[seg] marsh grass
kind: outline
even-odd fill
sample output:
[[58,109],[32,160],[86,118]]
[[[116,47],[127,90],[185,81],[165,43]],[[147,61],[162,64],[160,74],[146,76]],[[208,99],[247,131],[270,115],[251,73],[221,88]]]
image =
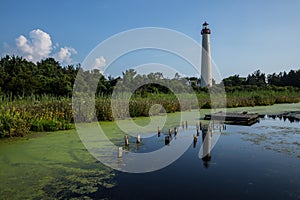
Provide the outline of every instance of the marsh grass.
[[[131,117],[138,117],[143,116],[147,117],[151,115],[158,115],[165,112],[170,113],[195,109],[203,109],[212,107],[209,93],[203,91],[196,93],[197,101],[193,101],[193,95],[189,94],[177,94],[179,95],[158,93],[154,94],[150,93],[146,95],[140,96],[136,94],[130,97],[129,105],[120,100],[117,113],[113,113],[111,106],[111,97],[107,96],[97,96],[95,100],[95,109],[96,117],[89,112],[93,110],[91,104],[79,102],[81,110],[72,110],[72,99],[63,97],[41,96],[30,96],[26,98],[12,101],[8,98],[0,97],[0,137],[8,137],[23,136],[32,131],[52,131],[73,129],[74,120],[73,116],[74,114],[79,122],[106,121],[113,121],[119,119],[125,119]],[[284,88],[268,89],[268,88],[245,91],[231,88],[226,94],[226,104],[227,108],[262,106],[271,105],[281,103],[296,103],[300,101],[300,92],[298,88]],[[220,107],[225,105],[221,97],[219,103],[217,95],[213,103]],[[161,109],[152,109],[155,104],[163,105]],[[181,102],[177,99],[181,99]]]
[[279,88],[278,86],[276,89],[268,88],[262,89],[256,88],[258,89],[248,91],[232,90],[226,93],[227,97],[227,107],[230,108],[235,107],[256,106],[262,106],[278,104],[283,103],[296,103],[300,101],[300,90],[297,88],[291,88],[285,87]]
[[27,98],[14,101],[10,101],[6,99],[2,99],[0,107],[0,137],[6,137],[23,136],[30,131],[50,131],[65,130],[73,128],[72,121],[73,117],[72,112],[72,108],[70,99],[64,98],[58,98],[46,96],[40,98],[32,97]]

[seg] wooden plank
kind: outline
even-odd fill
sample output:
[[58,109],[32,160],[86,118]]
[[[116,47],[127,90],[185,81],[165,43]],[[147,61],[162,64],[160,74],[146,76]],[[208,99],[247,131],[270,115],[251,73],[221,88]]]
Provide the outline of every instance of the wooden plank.
[[229,113],[219,112],[217,113],[209,114],[205,115],[205,120],[221,120],[227,122],[231,122],[234,124],[243,124],[247,125],[255,123],[259,118],[259,114],[248,114],[247,112],[239,113]]

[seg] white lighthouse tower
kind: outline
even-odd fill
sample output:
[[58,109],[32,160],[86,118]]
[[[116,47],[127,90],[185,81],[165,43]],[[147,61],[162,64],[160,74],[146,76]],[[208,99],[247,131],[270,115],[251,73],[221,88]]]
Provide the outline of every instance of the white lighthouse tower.
[[203,27],[201,32],[202,38],[202,47],[201,74],[201,87],[206,87],[204,86],[211,87],[212,85],[212,72],[211,65],[210,46],[210,34],[211,32],[209,28],[208,27],[209,24],[206,22],[204,22]]

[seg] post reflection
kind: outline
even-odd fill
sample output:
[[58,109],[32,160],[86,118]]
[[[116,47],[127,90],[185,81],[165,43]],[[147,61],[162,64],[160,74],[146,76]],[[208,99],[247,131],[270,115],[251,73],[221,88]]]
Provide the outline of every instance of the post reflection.
[[211,160],[211,156],[210,152],[211,148],[211,144],[212,130],[208,127],[206,127],[202,129],[202,139],[203,153],[202,158],[203,164],[205,168],[208,168]]

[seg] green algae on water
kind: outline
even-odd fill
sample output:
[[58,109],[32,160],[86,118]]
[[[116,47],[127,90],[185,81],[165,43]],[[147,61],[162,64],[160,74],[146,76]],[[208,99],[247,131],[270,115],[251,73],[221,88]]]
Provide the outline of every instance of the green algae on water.
[[69,131],[61,131],[31,138],[19,139],[14,141],[10,140],[4,140],[0,141],[0,195],[1,199],[64,199],[79,196],[89,195],[95,192],[100,192],[98,188],[110,188],[115,186],[113,179],[115,172],[109,168],[96,161],[86,150],[80,140],[75,130]]

